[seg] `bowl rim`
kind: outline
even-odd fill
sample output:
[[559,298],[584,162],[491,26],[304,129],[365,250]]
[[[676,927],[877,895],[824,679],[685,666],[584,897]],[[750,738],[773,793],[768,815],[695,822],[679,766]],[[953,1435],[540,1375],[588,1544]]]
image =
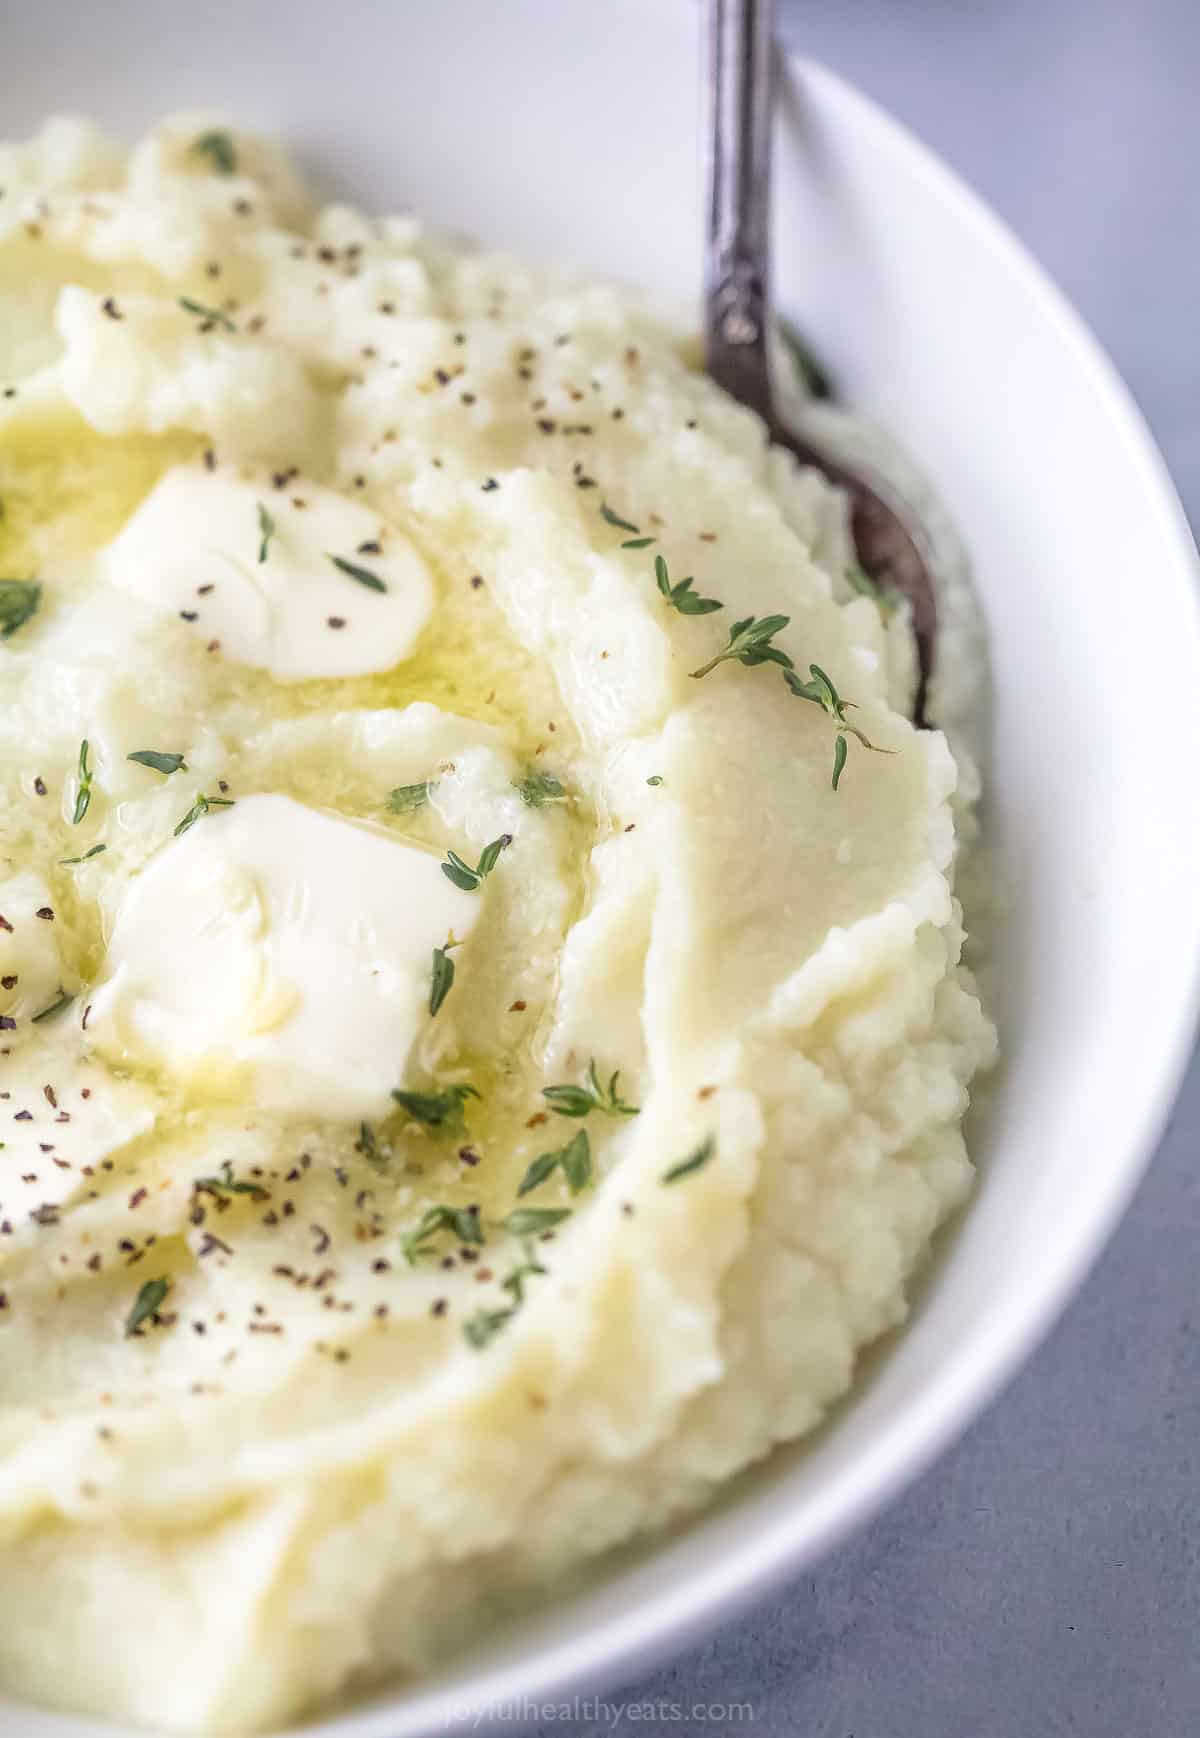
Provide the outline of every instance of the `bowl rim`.
[[[1146,1094],[1140,1132],[1121,1163],[1109,1166],[1063,1233],[1059,1259],[1038,1272],[1015,1309],[982,1323],[930,1379],[919,1406],[905,1413],[823,1488],[819,1516],[809,1508],[777,1514],[769,1530],[758,1525],[712,1562],[595,1627],[545,1644],[525,1660],[494,1666],[484,1665],[391,1695],[381,1688],[367,1708],[340,1710],[302,1729],[318,1738],[415,1738],[434,1729],[447,1734],[509,1725],[514,1708],[590,1695],[629,1681],[731,1619],[865,1523],[925,1470],[995,1399],[1057,1322],[1112,1234],[1155,1154],[1191,1058],[1200,1021],[1200,933],[1198,926],[1170,1043],[1157,1058],[1152,1090]],[[1200,652],[1200,561],[1184,511],[1152,432],[1120,374],[1080,315],[1004,220],[912,130],[842,76],[810,58],[783,49],[792,76],[863,130],[880,137],[984,245],[1018,272],[1028,295],[1086,373],[1179,559],[1160,581],[1177,591],[1179,617],[1191,615],[1193,637]]]

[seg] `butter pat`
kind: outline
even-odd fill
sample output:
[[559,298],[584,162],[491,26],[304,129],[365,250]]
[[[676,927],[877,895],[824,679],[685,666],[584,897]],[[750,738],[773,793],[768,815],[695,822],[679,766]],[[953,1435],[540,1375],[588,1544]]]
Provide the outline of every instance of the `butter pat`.
[[458,891],[442,874],[437,855],[275,795],[254,795],[206,816],[160,852],[131,886],[117,917],[107,955],[108,976],[92,997],[85,1033],[95,1047],[122,1065],[157,1067],[201,1090],[245,1096],[260,1107],[351,1119],[382,1116],[428,1013],[433,948],[468,935],[481,909],[481,894]]
[[[99,559],[102,578],[176,619],[217,655],[267,670],[281,682],[360,675],[390,669],[410,652],[432,609],[432,582],[426,565],[409,540],[366,508],[332,490],[304,481],[285,491],[249,482],[231,472],[186,464],[166,473]],[[369,576],[360,580],[336,566],[334,556]]]

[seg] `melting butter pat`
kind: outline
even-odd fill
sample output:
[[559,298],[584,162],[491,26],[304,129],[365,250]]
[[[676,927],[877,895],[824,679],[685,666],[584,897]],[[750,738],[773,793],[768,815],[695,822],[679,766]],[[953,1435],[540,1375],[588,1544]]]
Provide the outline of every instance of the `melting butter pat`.
[[262,1108],[353,1119],[382,1116],[428,1015],[433,951],[452,932],[458,941],[468,936],[481,907],[481,894],[460,892],[441,873],[438,856],[383,834],[311,809],[283,795],[254,795],[206,816],[160,852],[132,884],[118,913],[107,955],[107,978],[90,999],[86,1035],[111,1060],[161,1069],[200,1089],[243,1095]]
[[178,620],[221,656],[266,670],[281,681],[345,677],[387,670],[409,654],[432,609],[432,584],[427,566],[409,541],[364,506],[324,487],[302,481],[285,490],[249,482],[225,470],[185,464],[168,470],[99,559],[101,574],[108,581]]

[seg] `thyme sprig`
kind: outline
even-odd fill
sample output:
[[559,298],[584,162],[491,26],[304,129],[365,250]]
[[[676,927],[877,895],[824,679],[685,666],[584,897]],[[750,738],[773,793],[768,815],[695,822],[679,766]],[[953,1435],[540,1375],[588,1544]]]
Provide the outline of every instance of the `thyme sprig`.
[[675,584],[671,582],[667,562],[661,554],[655,557],[655,576],[659,592],[670,605],[683,615],[702,615],[715,612],[725,607],[720,601],[703,597],[692,591],[694,579],[690,576]]
[[0,581],[0,640],[6,640],[35,615],[40,603],[42,588],[39,582],[4,579]]
[[530,1164],[517,1191],[518,1198],[523,1197],[539,1187],[557,1171],[562,1174],[572,1196],[580,1193],[590,1182],[593,1172],[589,1137],[586,1129],[580,1129],[563,1147],[539,1156]]
[[126,1337],[139,1336],[146,1323],[157,1325],[160,1321],[159,1312],[170,1291],[171,1281],[164,1276],[145,1281],[141,1287],[126,1320],[124,1333]]
[[77,788],[72,820],[73,825],[79,825],[87,814],[91,802],[94,772],[89,765],[89,743],[87,739],[83,739],[80,745],[77,768]]
[[234,806],[234,799],[212,798],[199,792],[192,807],[175,828],[173,836],[180,837],[206,815],[216,808]]
[[661,1174],[660,1182],[665,1185],[673,1184],[705,1167],[716,1156],[717,1146],[715,1136],[709,1135],[695,1150],[684,1159],[671,1166]]
[[793,666],[792,660],[786,652],[770,643],[776,634],[789,625],[790,618],[782,615],[772,615],[759,618],[751,616],[733,624],[726,647],[713,658],[690,674],[692,678],[701,679],[725,661],[737,661],[747,666],[754,666],[770,661],[790,670]]
[[432,1253],[431,1243],[443,1232],[450,1231],[460,1244],[472,1246],[483,1246],[485,1238],[478,1205],[474,1204],[461,1208],[438,1204],[427,1209],[416,1226],[401,1237],[401,1253],[410,1265],[416,1265],[421,1256]]
[[257,505],[257,519],[260,536],[258,555],[258,564],[264,564],[268,558],[269,548],[277,528],[273,517],[265,506],[260,501]]
[[214,129],[203,132],[193,140],[190,149],[194,154],[207,157],[215,171],[222,175],[227,176],[236,173],[238,165],[236,149],[229,131]]
[[594,1111],[616,1116],[631,1116],[639,1113],[639,1108],[628,1103],[621,1098],[618,1091],[619,1071],[613,1071],[606,1088],[599,1079],[595,1059],[591,1058],[589,1063],[585,1085],[563,1084],[542,1089],[542,1096],[556,1113],[567,1117],[582,1118]]
[[456,886],[465,891],[476,891],[495,867],[503,850],[512,843],[512,834],[503,834],[484,848],[476,865],[472,867],[452,849],[447,851],[447,860],[441,864],[442,873]]
[[656,541],[655,536],[642,534],[640,527],[621,516],[610,507],[607,502],[602,500],[600,507],[601,517],[612,527],[632,533],[632,537],[622,541],[621,547],[627,549],[640,549],[648,547]]
[[451,933],[444,944],[433,949],[429,1009],[431,1016],[436,1016],[454,983],[455,975],[455,963],[450,956],[451,950],[462,945]]
[[224,310],[209,306],[189,297],[179,297],[178,304],[183,311],[195,317],[201,322],[199,329],[203,334],[219,327],[234,334],[238,330],[234,322]]
[[843,700],[831,679],[819,665],[809,663],[810,679],[804,682],[794,670],[786,670],[784,678],[791,692],[797,697],[815,703],[839,727],[835,738],[832,788],[836,792],[846,763],[848,749],[847,735],[852,735],[866,748],[872,752],[889,754],[896,751],[881,748],[870,741],[864,732],[849,722],[846,716],[847,709],[856,709],[856,703]]
[[482,1095],[474,1086],[465,1083],[453,1085],[438,1093],[422,1093],[393,1089],[391,1096],[411,1120],[439,1136],[461,1137],[465,1131],[465,1106],[469,1099],[481,1099]]

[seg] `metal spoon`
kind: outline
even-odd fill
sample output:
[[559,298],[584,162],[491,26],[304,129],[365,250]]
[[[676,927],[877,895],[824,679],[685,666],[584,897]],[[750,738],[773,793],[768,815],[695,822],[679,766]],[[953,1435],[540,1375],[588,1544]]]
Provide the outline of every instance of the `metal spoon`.
[[775,62],[774,0],[708,0],[709,70],[711,111],[710,210],[706,281],[706,367],[722,388],[763,417],[771,442],[790,450],[802,464],[816,468],[849,497],[850,523],[859,563],[872,581],[900,592],[910,604],[920,670],[913,716],[922,724],[937,635],[937,607],[928,539],[913,515],[879,476],[847,465],[780,420],[772,392],[767,343],[771,320],[769,286],[769,202]]

